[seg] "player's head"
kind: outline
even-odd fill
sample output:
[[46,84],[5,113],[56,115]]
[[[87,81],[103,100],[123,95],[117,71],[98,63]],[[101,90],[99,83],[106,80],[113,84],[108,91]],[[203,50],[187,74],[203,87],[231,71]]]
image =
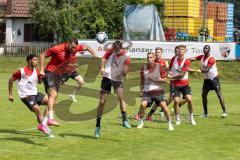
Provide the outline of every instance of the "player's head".
[[205,45],[203,48],[203,53],[206,55],[208,55],[210,51],[210,46],[209,45]]
[[183,57],[186,52],[186,46],[184,45],[179,45],[178,48],[178,56],[182,57],[182,55]]
[[113,53],[118,54],[119,54],[122,48],[122,42],[118,40],[116,41],[112,44]]
[[71,38],[68,42],[67,46],[66,47],[66,53],[68,54],[72,54],[74,50],[74,48],[78,45],[78,41],[77,38]]
[[159,47],[156,47],[155,49],[155,53],[156,59],[161,59],[162,57],[162,53],[163,49]]
[[153,52],[148,52],[147,55],[147,60],[148,64],[153,64],[155,61],[156,56],[155,55]]
[[180,46],[176,46],[174,50],[174,53],[177,57],[178,53],[178,47]]
[[27,62],[29,66],[34,67],[36,67],[38,64],[38,58],[36,54],[29,54],[26,59]]

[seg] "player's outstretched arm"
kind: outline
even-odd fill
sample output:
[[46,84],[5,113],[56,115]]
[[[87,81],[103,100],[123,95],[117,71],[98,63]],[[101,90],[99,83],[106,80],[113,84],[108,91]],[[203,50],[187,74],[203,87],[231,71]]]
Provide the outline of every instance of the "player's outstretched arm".
[[189,58],[190,61],[196,61],[197,60],[196,57],[192,57],[194,58]]
[[185,76],[186,72],[185,71],[181,71],[178,75],[173,76],[172,74],[168,74],[168,78],[173,79],[171,80],[176,80],[180,79]]
[[12,76],[9,80],[8,85],[9,94],[8,95],[8,100],[11,102],[13,102],[14,98],[13,97],[12,91],[13,87],[13,79]]
[[105,70],[105,65],[107,60],[104,58],[103,57],[100,65],[100,72],[103,76],[103,74]]
[[92,54],[93,58],[97,58],[96,59],[98,58],[96,53],[91,47],[87,46],[86,45],[85,49]]
[[202,73],[206,73],[210,70],[212,66],[209,66],[205,67],[201,67],[201,69],[200,69]]
[[189,68],[190,73],[191,72],[194,72],[201,73],[201,69],[197,69]]
[[40,54],[40,74],[41,76],[45,76],[44,69],[44,61],[46,56],[46,52],[44,52]]
[[123,72],[124,76],[126,76],[129,69],[129,66],[125,64],[123,68]]

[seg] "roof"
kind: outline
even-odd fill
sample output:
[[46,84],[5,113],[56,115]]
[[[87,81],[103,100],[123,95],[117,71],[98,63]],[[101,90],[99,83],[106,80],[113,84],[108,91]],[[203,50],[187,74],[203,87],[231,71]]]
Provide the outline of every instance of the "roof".
[[0,0],[0,6],[6,6],[7,0]]
[[[29,0],[7,0],[7,10],[6,17],[11,18],[9,17],[20,18],[29,18],[31,16],[29,12],[29,3],[30,5]],[[4,0],[0,0],[1,1],[2,1]]]

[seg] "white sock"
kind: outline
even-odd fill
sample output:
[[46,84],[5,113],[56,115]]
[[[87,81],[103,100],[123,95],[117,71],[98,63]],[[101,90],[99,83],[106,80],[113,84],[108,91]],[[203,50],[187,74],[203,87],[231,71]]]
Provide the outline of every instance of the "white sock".
[[72,91],[71,95],[74,96],[75,96],[77,91],[76,91],[75,87]]
[[176,118],[177,121],[180,121],[180,115],[177,115]]
[[49,111],[48,115],[49,113],[49,119],[54,119],[53,116],[53,111]]
[[189,113],[190,119],[191,121],[193,118],[193,113]]
[[47,124],[48,118],[45,116],[43,119],[42,124],[46,126]]

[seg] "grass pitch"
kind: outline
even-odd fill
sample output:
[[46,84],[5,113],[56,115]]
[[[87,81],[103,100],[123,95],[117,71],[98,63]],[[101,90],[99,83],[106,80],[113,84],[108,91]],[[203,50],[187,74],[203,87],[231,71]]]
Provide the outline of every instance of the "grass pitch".
[[[83,88],[79,92],[77,97],[78,103],[72,103],[68,98],[68,94],[75,82],[71,80],[64,86],[63,86],[58,98],[58,108],[56,111],[56,117],[63,125],[60,127],[51,127],[56,138],[50,139],[45,136],[36,130],[37,125],[35,116],[24,105],[18,97],[16,89],[16,85],[14,85],[14,93],[15,99],[13,104],[7,101],[7,95],[8,91],[7,84],[11,73],[19,67],[11,63],[9,68],[5,68],[1,67],[0,72],[1,77],[0,82],[0,110],[1,114],[0,119],[1,123],[0,128],[0,160],[44,160],[48,159],[53,160],[80,160],[99,160],[103,159],[108,160],[120,160],[133,159],[144,160],[148,159],[195,160],[217,160],[221,159],[228,160],[234,160],[239,159],[240,145],[239,147],[240,137],[240,109],[239,105],[240,89],[240,82],[227,80],[221,81],[222,89],[226,104],[228,115],[227,119],[221,119],[221,109],[217,97],[213,91],[208,94],[209,118],[199,118],[202,113],[201,95],[202,79],[191,79],[191,84],[193,96],[195,120],[198,126],[191,126],[187,120],[187,107],[185,106],[181,109],[182,117],[182,123],[179,127],[174,124],[175,131],[171,132],[167,130],[167,124],[163,121],[158,121],[159,117],[156,113],[156,122],[145,122],[145,127],[142,129],[136,129],[137,122],[131,118],[130,122],[133,129],[126,129],[121,126],[121,118],[119,118],[119,109],[116,98],[114,94],[109,95],[105,113],[102,122],[101,138],[97,140],[94,138],[95,120],[95,112],[98,102],[99,91],[101,78],[98,75],[93,81],[89,80]],[[139,78],[137,73],[130,73],[125,85],[126,99],[129,114],[132,116],[137,113],[140,102],[138,95],[138,90]],[[81,67],[80,71],[83,76],[86,71],[86,67]],[[44,92],[43,85],[39,85],[39,90]],[[171,104],[168,108],[173,108]]]

